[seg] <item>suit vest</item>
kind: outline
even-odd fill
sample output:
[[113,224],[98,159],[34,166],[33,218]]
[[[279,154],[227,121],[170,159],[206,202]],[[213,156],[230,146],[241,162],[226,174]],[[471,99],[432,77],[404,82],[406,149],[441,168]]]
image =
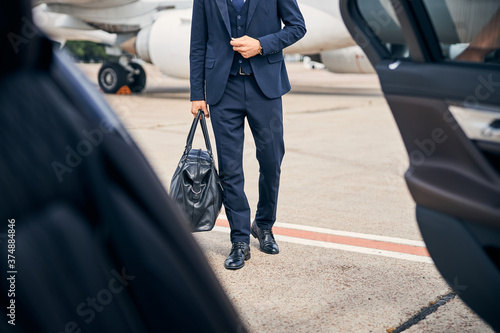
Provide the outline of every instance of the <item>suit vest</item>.
[[[246,29],[248,13],[248,4],[250,0],[246,0],[240,12],[238,13],[235,8],[231,0],[227,0],[228,4],[228,9],[231,27],[231,37],[236,38],[243,37],[246,33]],[[230,72],[231,75],[237,75],[241,66],[244,73],[248,74],[252,73],[252,69],[250,63],[248,59],[243,58],[239,52],[234,52],[234,56],[233,61]]]

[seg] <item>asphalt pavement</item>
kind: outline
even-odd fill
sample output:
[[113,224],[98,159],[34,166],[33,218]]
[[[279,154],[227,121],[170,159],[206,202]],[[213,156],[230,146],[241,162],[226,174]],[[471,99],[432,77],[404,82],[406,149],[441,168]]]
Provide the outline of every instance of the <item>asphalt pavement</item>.
[[[223,263],[230,250],[229,230],[223,213],[214,231],[194,235],[226,291],[251,332],[493,332],[490,328],[459,300],[440,276],[426,250],[415,220],[415,206],[403,180],[408,161],[400,135],[380,89],[376,75],[340,75],[321,70],[309,70],[299,63],[289,63],[288,67],[293,91],[284,97],[284,118],[286,153],[283,163],[276,232],[280,255],[266,255],[258,250],[258,243],[253,237],[250,244],[252,257],[241,270],[233,271],[224,270]],[[149,81],[145,93],[129,96],[106,96],[150,161],[166,188],[182,154],[191,121],[188,81],[165,77],[152,66],[146,66]],[[244,158],[247,195],[254,214],[258,198],[258,168],[252,136],[247,127]],[[95,84],[99,65],[78,65]],[[204,147],[200,131],[194,146]]]

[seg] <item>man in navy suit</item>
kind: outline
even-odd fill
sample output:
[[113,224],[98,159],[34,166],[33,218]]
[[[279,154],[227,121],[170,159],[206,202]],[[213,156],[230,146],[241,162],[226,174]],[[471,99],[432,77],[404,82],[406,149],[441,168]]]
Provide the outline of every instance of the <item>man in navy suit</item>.
[[[217,147],[220,178],[223,185],[223,201],[231,229],[232,250],[225,262],[226,269],[238,269],[243,267],[245,260],[250,259],[250,234],[259,239],[261,252],[276,254],[280,251],[271,230],[275,221],[282,159],[284,151],[281,96],[291,90],[283,57],[282,50],[302,38],[306,31],[303,17],[295,0],[194,0],[191,32],[190,73],[192,112],[195,116],[200,108],[209,118],[208,103]],[[244,190],[244,180],[242,162],[245,117],[247,118],[255,141],[260,168],[259,189],[259,200],[254,221],[250,226],[250,209]]]

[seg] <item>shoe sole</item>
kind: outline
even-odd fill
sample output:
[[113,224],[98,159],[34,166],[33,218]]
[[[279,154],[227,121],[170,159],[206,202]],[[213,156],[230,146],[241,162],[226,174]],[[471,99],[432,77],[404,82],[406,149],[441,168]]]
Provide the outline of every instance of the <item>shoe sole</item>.
[[[243,268],[245,264],[245,262],[243,262],[241,266],[235,266],[229,267],[225,265],[224,266],[226,269],[231,270],[237,270]],[[248,252],[246,256],[245,254],[244,261],[250,260],[249,259],[251,258],[251,254],[249,251],[249,254]]]
[[258,240],[259,240],[259,250],[264,253],[273,255],[278,254],[279,254],[279,251],[275,253],[276,252],[270,252],[263,249],[260,245],[260,240],[258,238],[257,233],[253,230],[255,229],[251,228],[251,235]]

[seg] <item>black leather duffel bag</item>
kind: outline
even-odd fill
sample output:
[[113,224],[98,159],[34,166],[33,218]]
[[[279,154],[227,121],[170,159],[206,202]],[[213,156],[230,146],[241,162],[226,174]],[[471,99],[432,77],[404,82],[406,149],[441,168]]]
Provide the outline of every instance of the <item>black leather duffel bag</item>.
[[[222,203],[222,188],[214,162],[212,151],[204,114],[200,109],[198,114],[193,121],[187,140],[186,147],[171,181],[170,193],[175,202],[179,205],[190,223],[190,227],[193,232],[210,231],[214,226],[221,209]],[[199,120],[201,122],[201,126],[207,150],[197,149],[192,149],[192,143]]]

